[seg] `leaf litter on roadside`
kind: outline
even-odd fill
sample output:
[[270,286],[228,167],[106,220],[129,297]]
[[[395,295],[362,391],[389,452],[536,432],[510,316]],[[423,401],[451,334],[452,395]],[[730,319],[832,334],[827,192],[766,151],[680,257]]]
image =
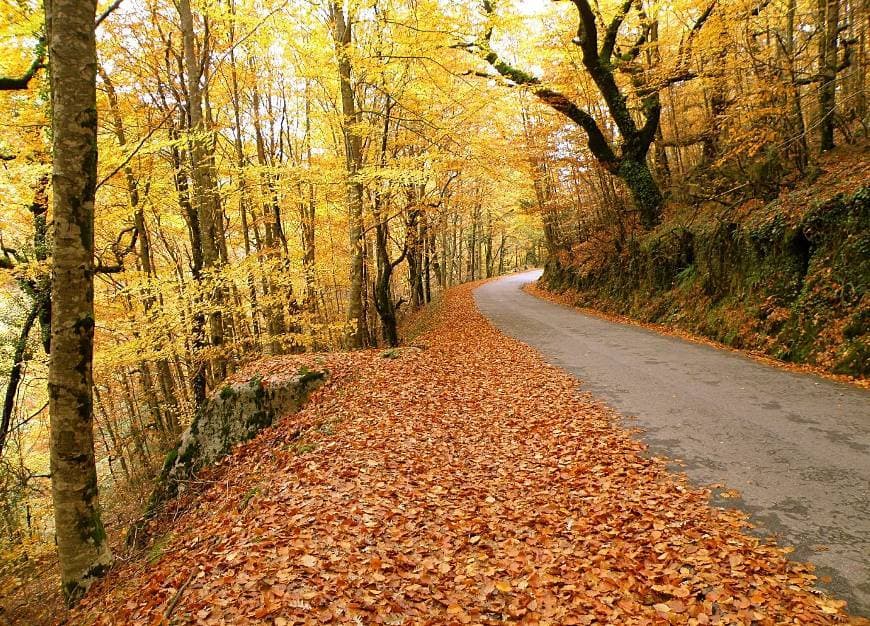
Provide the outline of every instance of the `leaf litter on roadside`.
[[[426,349],[400,350],[387,360],[377,350],[312,357],[277,357],[254,364],[238,376],[260,373],[271,379],[295,372],[301,362],[330,369],[330,379],[301,412],[283,420],[207,473],[210,483],[186,509],[157,521],[171,536],[160,558],[151,564],[135,559],[116,568],[71,616],[74,624],[497,624],[833,624],[846,622],[843,603],[818,594],[810,567],[786,560],[784,551],[747,535],[743,514],[711,508],[705,491],[668,472],[665,461],[643,457],[644,446],[618,425],[614,412],[579,390],[569,374],[545,364],[534,350],[499,333],[474,308],[471,285],[448,291],[432,329],[421,340]],[[291,445],[302,433],[310,451],[300,455]]]

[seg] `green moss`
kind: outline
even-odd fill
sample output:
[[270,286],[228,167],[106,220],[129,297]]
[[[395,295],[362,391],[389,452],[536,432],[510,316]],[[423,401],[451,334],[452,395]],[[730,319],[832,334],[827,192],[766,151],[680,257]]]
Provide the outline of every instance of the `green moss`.
[[858,311],[852,316],[843,330],[844,337],[847,339],[854,339],[862,335],[870,334],[870,308],[866,308]]
[[233,398],[236,394],[232,386],[227,384],[221,389],[220,394],[220,398],[223,400],[227,400]]
[[311,370],[303,365],[296,374],[299,376],[299,382],[304,385],[310,382],[324,379],[326,376],[326,371]]
[[178,459],[181,464],[186,467],[191,467],[194,460],[198,455],[200,451],[200,445],[195,440],[191,440],[187,445],[181,454]]
[[[870,312],[865,304],[870,281],[870,187],[862,188],[850,196],[838,196],[819,204],[801,216],[777,212],[775,204],[739,222],[715,219],[665,223],[628,241],[597,264],[563,267],[555,257],[548,260],[542,281],[552,291],[576,290],[579,304],[631,316],[644,321],[674,324],[733,346],[766,351],[773,356],[803,363],[835,362],[838,371],[856,374],[866,370],[866,346],[870,340]],[[843,325],[843,339],[825,330]]]
[[154,540],[146,553],[146,559],[149,564],[153,564],[161,558],[165,553],[171,538],[171,534],[167,534]]
[[178,448],[176,447],[168,452],[165,458],[160,475],[164,476],[170,471],[175,464],[178,457]]
[[245,493],[241,499],[237,508],[240,512],[247,508],[253,498],[257,496],[260,492],[260,486],[255,486]]
[[91,525],[91,531],[89,536],[89,540],[93,545],[98,546],[103,545],[105,542],[107,537],[106,532],[99,513],[95,513]]
[[299,456],[307,454],[314,451],[317,447],[316,443],[303,439],[299,439],[288,447],[288,451]]
[[865,341],[858,340],[847,343],[840,357],[834,365],[833,370],[836,373],[857,376],[866,376],[870,375],[870,345]]

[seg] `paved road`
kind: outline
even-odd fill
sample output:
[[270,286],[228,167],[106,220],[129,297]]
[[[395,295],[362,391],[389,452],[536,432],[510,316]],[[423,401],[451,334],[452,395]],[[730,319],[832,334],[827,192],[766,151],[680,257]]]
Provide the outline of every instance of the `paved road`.
[[870,617],[870,391],[766,366],[740,355],[596,318],[535,298],[520,289],[541,274],[537,271],[507,277],[480,287],[474,294],[479,308],[503,331],[539,350],[549,362],[571,372],[582,380],[583,388],[600,397],[645,430],[644,438],[653,453],[684,461],[688,478],[701,485],[720,483],[741,493],[740,500],[719,500],[717,504],[745,509],[762,532],[775,533],[780,544],[795,546],[794,559],[816,563],[818,575],[831,578],[824,586],[837,596],[848,601],[851,613]]

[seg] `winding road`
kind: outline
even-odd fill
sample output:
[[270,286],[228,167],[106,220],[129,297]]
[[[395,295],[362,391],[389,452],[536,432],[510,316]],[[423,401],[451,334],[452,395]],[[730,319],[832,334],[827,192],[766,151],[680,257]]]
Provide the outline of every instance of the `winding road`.
[[714,491],[715,505],[736,506],[749,513],[759,532],[776,536],[779,544],[794,546],[793,558],[814,563],[824,587],[847,602],[850,613],[870,617],[870,391],[812,376],[770,367],[740,355],[631,326],[614,323],[539,299],[521,290],[523,285],[540,277],[540,270],[488,282],[474,292],[478,308],[503,332],[538,349],[549,362],[570,372],[582,381],[582,388],[601,398],[640,427],[652,453],[682,462],[681,468],[696,485],[719,485],[740,493],[739,499],[725,499],[721,490]]

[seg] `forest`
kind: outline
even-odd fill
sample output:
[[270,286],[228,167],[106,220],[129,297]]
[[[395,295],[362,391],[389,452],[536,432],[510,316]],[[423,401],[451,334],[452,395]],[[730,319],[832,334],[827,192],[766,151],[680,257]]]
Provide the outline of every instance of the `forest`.
[[210,397],[263,358],[306,359],[350,351],[398,349],[413,324],[443,305],[444,294],[459,285],[535,267],[545,268],[540,285],[586,307],[686,330],[727,345],[859,380],[870,372],[870,211],[867,80],[870,11],[864,0],[250,0],[3,0],[0,4],[0,199],[0,377],[5,391],[0,435],[0,623],[52,623],[64,602],[73,606],[125,551],[127,530],[141,517],[168,454]]

